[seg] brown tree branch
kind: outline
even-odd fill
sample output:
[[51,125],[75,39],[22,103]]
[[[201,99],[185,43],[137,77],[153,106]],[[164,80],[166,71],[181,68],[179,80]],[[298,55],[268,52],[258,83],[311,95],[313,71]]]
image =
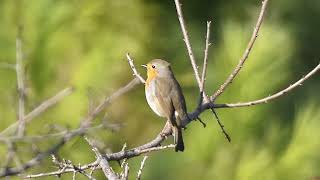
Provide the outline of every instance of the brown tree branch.
[[233,80],[239,72],[243,66],[245,62],[248,58],[252,48],[258,36],[258,33],[260,29],[262,22],[264,18],[265,12],[268,2],[268,0],[263,0],[261,10],[256,24],[250,40],[245,51],[238,64],[231,74],[215,93],[210,97],[210,101],[214,102],[218,96],[220,96],[228,86],[229,85],[231,84]]

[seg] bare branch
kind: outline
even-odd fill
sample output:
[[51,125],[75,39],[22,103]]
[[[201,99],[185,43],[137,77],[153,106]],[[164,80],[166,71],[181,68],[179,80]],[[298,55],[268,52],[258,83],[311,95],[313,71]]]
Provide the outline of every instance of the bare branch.
[[126,93],[131,90],[137,85],[141,83],[141,81],[137,77],[132,80],[126,85],[123,87],[119,89],[110,96],[107,98],[94,109],[94,111],[89,114],[86,119],[82,120],[82,124],[81,127],[85,127],[84,128],[90,125],[92,120],[102,111],[109,105],[113,102],[113,100]]
[[[62,137],[68,134],[69,133],[71,133],[79,131],[82,128],[76,128],[78,129],[70,130],[62,130],[64,131],[48,134],[43,135],[25,136],[21,137],[17,136],[11,136],[1,137],[0,135],[0,142],[8,142],[8,141],[13,143],[14,142],[26,142],[33,143],[39,141],[46,141],[50,138],[57,138]],[[117,131],[122,126],[119,124],[102,124],[95,126],[91,127],[83,128],[83,130],[85,133],[99,130],[99,129],[103,129],[103,128],[112,130],[113,131]]]
[[147,160],[148,156],[144,156],[143,161],[142,159],[141,164],[137,174],[137,178],[135,179],[140,180],[141,179],[142,171],[145,165],[145,161]]
[[[65,97],[69,95],[73,92],[73,88],[69,87],[65,89],[64,89],[56,94],[56,95],[48,99],[43,102],[37,107],[25,116],[24,119],[25,123],[28,123],[36,117],[43,113],[45,111],[49,108],[56,104],[60,101]],[[1,132],[0,135],[0,136],[4,136],[7,134],[11,133],[18,125],[18,123],[17,122],[12,124]]]
[[16,67],[17,81],[19,97],[18,114],[18,120],[19,124],[16,132],[18,136],[22,136],[24,135],[25,123],[25,118],[24,120],[25,112],[25,86],[24,79],[25,81],[24,72],[23,56],[22,51],[22,41],[21,37],[22,31],[21,26],[18,30],[18,34],[16,40]]
[[208,61],[207,63],[208,59],[208,54],[209,46],[211,45],[209,41],[210,37],[210,29],[211,21],[208,21],[207,24],[206,41],[205,45],[204,58],[202,72],[201,81],[200,92],[204,93],[204,86],[206,78],[207,67]]
[[293,84],[279,92],[276,93],[272,95],[258,100],[246,102],[236,103],[219,104],[215,104],[214,107],[217,108],[228,108],[243,107],[256,105],[260,104],[264,104],[276,99],[286,94],[291,91],[295,88],[302,85],[302,83],[308,79],[312,76],[316,74],[320,69],[320,62],[316,67],[305,76]]
[[144,84],[145,82],[144,78],[139,74],[134,65],[134,63],[132,59],[129,54],[128,52],[126,55],[126,56],[130,66],[134,74],[133,75],[137,77],[137,79],[138,77],[140,81]]
[[[163,130],[155,139],[143,145],[129,150],[117,152],[118,153],[106,154],[105,156],[107,160],[120,160],[125,158],[129,159],[133,157],[139,156],[139,155],[151,152],[156,151],[162,150],[170,148],[174,148],[175,146],[176,145],[172,144],[164,146],[160,146],[160,143],[164,141],[166,139],[162,136],[163,132]],[[172,134],[165,133],[166,136],[170,136]]]
[[47,156],[54,153],[55,152],[71,139],[76,136],[83,135],[86,129],[90,126],[90,122],[106,107],[116,98],[122,95],[132,89],[138,84],[140,83],[139,79],[135,78],[126,85],[118,90],[114,93],[108,98],[107,98],[95,109],[93,113],[88,116],[87,118],[82,121],[83,123],[77,131],[74,131],[65,135],[64,136],[59,142],[51,147],[46,151],[42,153],[40,153],[35,157],[24,164],[20,167],[15,167],[4,169],[0,169],[0,177],[9,176],[15,175],[20,173],[23,171],[40,163],[41,160]]
[[54,146],[50,148],[46,151],[42,153],[40,153],[34,158],[25,163],[20,167],[4,168],[0,169],[0,177],[10,176],[18,174],[36,165],[38,165],[41,160],[47,156],[53,153],[58,149],[65,143],[67,139],[64,138],[64,139]]
[[[207,64],[208,49],[210,44],[209,42],[210,32],[210,26],[211,22],[207,22],[207,26],[206,45],[205,54],[203,68],[202,78],[200,80],[200,75],[198,71],[198,67],[192,51],[191,42],[190,44],[188,33],[186,29],[185,23],[182,12],[181,5],[179,1],[180,0],[175,0],[175,4],[177,12],[178,17],[186,46],[187,48],[190,59],[195,75],[196,80],[198,84],[200,92],[200,97],[198,105],[198,109],[201,108],[203,101],[207,103],[209,102],[209,99],[204,90],[204,84],[206,72]],[[211,108],[211,110],[215,117],[222,131],[230,143],[230,136],[229,136],[224,128],[224,126],[221,122],[213,108]]]
[[262,3],[262,5],[260,13],[256,24],[250,40],[244,53],[238,64],[234,70],[227,79],[214,94],[210,97],[210,101],[214,102],[217,97],[221,95],[226,88],[231,84],[233,80],[239,72],[243,66],[248,57],[255,42],[258,36],[258,33],[260,29],[265,13],[266,8],[268,3],[268,0],[264,0]]
[[117,175],[110,166],[107,160],[107,159],[104,158],[98,150],[89,139],[85,137],[85,138],[88,143],[92,148],[92,151],[95,153],[100,166],[106,177],[110,180],[117,180],[120,178]]
[[77,167],[77,166],[70,164],[72,163],[61,162],[57,161],[53,155],[53,163],[57,165],[59,169],[59,170],[53,172],[45,173],[41,173],[32,175],[28,175],[23,178],[36,178],[48,176],[61,176],[62,174],[69,173],[77,173],[77,172],[87,177],[88,179],[95,180],[95,178],[90,174],[85,172],[86,169],[95,168],[99,165],[98,164],[97,162],[94,162],[94,164],[90,164],[82,166]]
[[195,75],[196,80],[200,89],[201,86],[201,82],[200,75],[198,71],[198,67],[196,63],[195,57],[194,57],[191,45],[188,34],[185,24],[181,7],[179,0],[175,0],[175,4],[178,17],[180,24],[184,39],[184,41],[186,45],[188,53]]

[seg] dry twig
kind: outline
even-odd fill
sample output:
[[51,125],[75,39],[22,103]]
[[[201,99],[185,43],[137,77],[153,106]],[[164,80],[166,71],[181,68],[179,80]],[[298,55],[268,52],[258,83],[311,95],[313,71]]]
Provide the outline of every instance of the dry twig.
[[140,81],[144,84],[145,82],[144,78],[139,74],[135,67],[132,59],[129,54],[128,52],[126,55],[126,56],[130,66],[134,74],[133,75],[137,77],[137,79],[138,77]]
[[239,72],[243,66],[245,62],[248,58],[252,48],[258,36],[258,33],[260,29],[262,22],[264,18],[265,12],[268,2],[268,0],[264,0],[262,3],[262,4],[259,16],[253,32],[251,38],[243,55],[239,61],[238,65],[236,67],[230,75],[226,80],[214,94],[210,97],[210,101],[214,102],[218,96],[220,96],[227,87],[231,84],[233,80]]
[[141,164],[137,174],[137,178],[135,179],[140,180],[141,179],[142,171],[145,165],[146,159],[147,161],[148,156],[144,156],[143,161],[142,159]]
[[206,39],[205,43],[204,58],[202,72],[201,80],[200,93],[201,91],[203,95],[204,90],[204,86],[206,78],[207,69],[208,61],[208,56],[209,46],[212,44],[209,42],[210,36],[210,31],[211,21],[208,21],[207,24]]

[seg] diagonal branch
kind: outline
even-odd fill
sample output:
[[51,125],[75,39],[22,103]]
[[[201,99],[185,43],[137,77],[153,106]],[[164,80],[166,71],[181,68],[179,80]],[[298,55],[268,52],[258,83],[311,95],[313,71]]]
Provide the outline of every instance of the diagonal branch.
[[196,80],[200,89],[201,85],[201,82],[200,75],[198,71],[198,67],[196,63],[195,57],[194,57],[191,45],[188,34],[182,12],[181,5],[179,1],[180,0],[175,0],[175,4],[178,17],[180,24],[184,39],[184,41],[186,45],[188,53],[195,75]]
[[0,169],[0,177],[10,176],[18,174],[34,166],[39,164],[44,158],[60,149],[63,145],[71,139],[76,136],[83,135],[91,123],[91,121],[95,118],[116,98],[124,94],[135,87],[136,85],[140,83],[139,79],[136,78],[132,80],[129,83],[112,94],[109,98],[105,98],[105,99],[101,104],[97,106],[93,113],[92,113],[86,118],[81,122],[85,122],[84,123],[80,125],[80,128],[76,130],[64,135],[64,137],[57,143],[50,147],[47,151],[40,153],[35,157],[24,164],[20,167],[15,167],[4,169]]
[[320,62],[315,68],[296,82],[283,90],[272,95],[258,100],[246,102],[235,103],[219,104],[215,104],[214,107],[217,108],[229,108],[242,107],[251,106],[255,105],[268,103],[268,102],[276,99],[286,94],[291,91],[295,88],[302,85],[302,83],[308,79],[312,76],[316,74],[320,69]]
[[256,24],[250,40],[245,51],[238,64],[234,70],[226,80],[214,94],[210,97],[210,101],[214,102],[218,96],[220,96],[227,87],[231,84],[233,80],[239,72],[243,66],[245,62],[248,58],[252,48],[258,36],[258,33],[260,29],[265,13],[266,8],[268,3],[268,0],[264,0],[262,3],[262,5],[260,13]]
[[[43,102],[37,107],[25,116],[24,119],[25,123],[28,123],[36,117],[43,113],[45,111],[49,108],[56,104],[60,101],[65,97],[69,95],[73,92],[73,88],[69,87],[64,89],[59,92],[54,96],[48,99]],[[0,136],[3,136],[10,133],[11,132],[18,126],[18,122],[12,124],[1,132],[0,131]]]
[[136,75],[137,79],[138,77],[140,81],[144,84],[145,82],[144,78],[139,74],[135,67],[132,59],[129,54],[128,52],[126,55],[126,56],[130,66],[134,74],[135,77]]
[[109,105],[117,98],[122,95],[133,89],[136,85],[140,84],[141,81],[136,77],[127,84],[119,89],[110,96],[107,98],[95,108],[93,112],[88,115],[86,119],[82,121],[82,123],[81,127],[85,127],[84,128],[90,125],[93,119],[100,113]]
[[[60,138],[70,133],[72,133],[80,130],[82,128],[81,127],[76,129],[70,130],[64,130],[59,132],[48,134],[43,135],[25,136],[21,137],[17,136],[11,136],[1,137],[0,135],[0,143],[5,143],[12,142],[10,143],[18,142],[33,143],[41,141],[47,141],[50,139],[56,138],[54,139]],[[108,129],[112,131],[117,131],[120,129],[121,125],[122,124],[99,124],[99,125],[91,127],[83,128],[83,129],[85,133],[94,132],[101,129]]]

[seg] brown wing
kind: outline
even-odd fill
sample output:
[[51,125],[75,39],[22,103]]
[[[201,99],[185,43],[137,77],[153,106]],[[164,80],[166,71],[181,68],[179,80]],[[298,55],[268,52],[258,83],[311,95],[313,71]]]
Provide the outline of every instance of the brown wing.
[[182,92],[182,90],[178,82],[175,78],[171,78],[173,79],[172,85],[173,83],[172,88],[170,96],[175,110],[178,114],[177,122],[178,126],[181,126],[181,120],[187,118],[187,109],[184,96]]
[[166,117],[172,121],[172,119],[174,116],[174,109],[172,101],[170,97],[170,94],[171,88],[169,85],[167,80],[166,79],[158,78],[154,80],[156,84],[155,87],[155,94],[157,98],[159,103],[166,115]]
[[[184,144],[182,135],[180,114],[176,119],[174,115],[175,111],[179,112],[184,110],[182,109],[186,109],[184,99],[182,94],[181,89],[177,89],[176,83],[174,83],[174,81],[167,79],[161,78],[157,78],[156,83],[156,94],[160,103],[163,108],[163,110],[167,113],[168,117],[167,117],[170,121],[172,125],[174,136],[174,141],[176,145],[175,150],[176,151],[183,151],[184,149]],[[181,99],[181,97],[173,97],[177,95],[181,95],[182,97],[182,101],[178,101],[176,100]],[[182,105],[178,105],[177,102],[183,102]],[[176,107],[173,101],[174,99],[176,102]],[[178,87],[180,87],[179,84]],[[179,109],[174,109],[177,108]]]
[[187,110],[184,96],[183,95],[181,88],[179,84],[174,77],[173,77],[169,79],[157,78],[156,82],[157,84],[157,91],[158,95],[165,102],[159,102],[165,106],[164,109],[166,108],[166,113],[167,111],[169,116],[174,116],[175,110],[178,114],[178,117],[180,117],[176,119],[176,123],[179,127],[181,124],[181,119],[183,119],[187,118]]

